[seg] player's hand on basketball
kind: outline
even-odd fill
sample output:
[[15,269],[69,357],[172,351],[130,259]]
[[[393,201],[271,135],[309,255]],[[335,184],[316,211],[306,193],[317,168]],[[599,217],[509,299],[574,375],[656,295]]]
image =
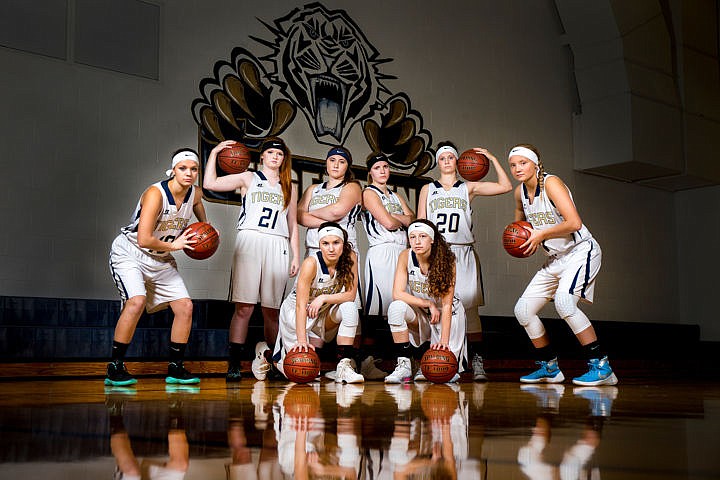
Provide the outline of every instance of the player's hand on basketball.
[[449,350],[449,346],[448,342],[443,342],[442,339],[439,343],[431,344],[430,349],[435,350]]
[[313,351],[315,350],[315,346],[307,341],[308,340],[299,340],[298,343],[290,350],[293,351],[306,352],[311,350]]
[[524,226],[522,227],[530,232],[530,236],[520,247],[522,250],[524,247],[524,253],[529,256],[534,254],[544,239],[543,234],[541,230],[533,229],[529,229]]
[[215,154],[216,155],[221,151],[227,148],[229,148],[238,143],[239,142],[237,142],[233,140],[226,140],[219,143],[212,149],[211,154]]
[[182,250],[186,248],[189,250],[194,250],[193,245],[198,242],[193,238],[196,234],[196,232],[190,229],[186,229],[176,238],[171,242],[171,251],[175,251]]
[[488,149],[480,147],[475,147],[471,149],[476,153],[481,154],[485,156],[492,161],[496,162],[498,160],[497,159]]

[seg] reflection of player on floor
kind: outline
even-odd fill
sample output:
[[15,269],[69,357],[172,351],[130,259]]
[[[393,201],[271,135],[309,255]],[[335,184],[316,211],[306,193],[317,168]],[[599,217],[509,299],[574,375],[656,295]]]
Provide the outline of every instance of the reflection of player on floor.
[[[214,191],[225,192],[239,190],[243,198],[237,227],[238,231],[233,259],[229,300],[235,304],[229,335],[230,345],[230,357],[226,379],[232,382],[241,380],[240,364],[245,356],[248,327],[255,305],[260,302],[264,319],[264,342],[257,343],[252,367],[254,376],[259,380],[265,380],[270,366],[267,359],[277,336],[279,308],[282,302],[288,276],[296,275],[299,265],[299,235],[297,221],[297,191],[291,180],[291,155],[285,143],[279,139],[267,139],[260,148],[261,169],[256,172],[247,171],[242,173],[217,176],[216,167],[217,153],[237,143],[232,141],[221,142],[210,153],[204,174],[204,188]],[[288,250],[292,250],[292,259],[288,258]]]
[[[393,296],[394,300],[388,309],[388,321],[396,349],[397,363],[395,370],[384,379],[386,383],[408,383],[412,377],[411,359],[418,356],[414,354],[414,349],[429,341],[432,349],[448,349],[457,357],[461,372],[465,355],[465,319],[462,304],[454,295],[455,279],[455,256],[434,224],[428,220],[418,219],[408,226],[408,237],[411,248],[400,253],[394,279]],[[418,367],[414,380],[425,381],[424,377]],[[451,381],[459,381],[459,373]]]
[[351,360],[355,355],[353,344],[359,319],[355,301],[358,280],[356,255],[347,240],[347,234],[336,222],[326,222],[320,226],[318,234],[320,250],[314,255],[303,261],[293,290],[281,306],[279,336],[272,359],[277,363],[278,369],[282,371],[282,362],[287,352],[291,350],[307,351],[309,349],[315,350],[336,337],[338,361],[335,382],[357,383],[365,381],[363,377],[355,371]]
[[534,345],[540,369],[520,378],[523,383],[561,383],[565,378],[558,365],[557,358],[538,314],[542,307],[550,300],[554,300],[556,310],[571,328],[582,346],[588,360],[589,371],[572,382],[579,385],[612,385],[617,383],[617,379],[611,368],[607,357],[601,350],[595,331],[588,318],[577,306],[580,299],[592,304],[596,274],[600,271],[602,253],[600,247],[581,220],[568,187],[557,176],[546,174],[537,150],[533,145],[521,144],[511,149],[509,156],[510,169],[515,178],[522,182],[515,190],[515,221],[526,220],[533,226],[528,239],[522,246],[527,254],[533,254],[540,246],[549,257],[542,268],[537,272],[516,304],[515,315]]
[[189,373],[183,366],[183,357],[191,329],[193,305],[171,252],[193,246],[193,233],[184,232],[194,214],[199,221],[207,221],[200,191],[194,187],[198,174],[199,160],[197,154],[189,149],[180,149],[172,156],[171,169],[166,172],[171,179],[156,183],[147,188],[138,203],[129,225],[123,228],[112,244],[110,255],[110,268],[123,303],[122,310],[115,329],[112,350],[112,361],[108,364],[105,384],[117,386],[135,384],[136,380],[127,371],[124,364],[124,358],[144,308],[150,313],[170,307],[174,315],[170,337],[170,360],[166,382],[171,383],[198,383],[199,378]]
[[483,155],[490,160],[497,174],[498,182],[480,181],[463,181],[458,179],[457,170],[458,151],[452,142],[440,142],[435,156],[440,173],[439,179],[422,187],[418,199],[418,218],[425,218],[435,223],[457,258],[457,279],[455,292],[465,308],[467,323],[468,356],[471,360],[474,380],[479,381],[487,380],[483,364],[482,347],[482,328],[478,308],[484,305],[484,298],[480,265],[474,246],[471,201],[478,196],[493,196],[509,192],[512,188],[511,181],[498,161],[489,151],[483,148],[473,148],[475,152]]

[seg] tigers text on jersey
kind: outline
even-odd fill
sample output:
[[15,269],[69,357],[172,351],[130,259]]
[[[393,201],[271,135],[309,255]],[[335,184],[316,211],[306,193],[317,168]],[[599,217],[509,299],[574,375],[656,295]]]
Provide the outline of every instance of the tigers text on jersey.
[[289,232],[287,220],[287,211],[284,206],[284,197],[280,183],[272,186],[262,172],[258,171],[253,174],[253,180],[243,197],[240,214],[237,226],[238,230],[248,229],[289,238]]
[[[369,211],[364,210],[364,223],[369,247],[386,243],[393,243],[405,246],[407,242],[406,232],[404,228],[399,228],[393,231],[389,231],[379,222],[375,219]],[[396,194],[389,189],[386,195],[378,188],[370,184],[366,189],[371,191],[378,195],[388,213],[404,214],[401,202]]]
[[[327,188],[327,182],[315,186],[312,190],[308,208],[309,212],[338,202],[342,189],[347,184],[344,182],[332,188]],[[348,232],[348,241],[357,249],[357,243],[356,226],[357,218],[361,209],[361,204],[358,203],[342,218],[336,222]],[[318,228],[308,228],[306,232],[306,248],[319,248]]]
[[438,181],[434,181],[428,185],[426,207],[426,213],[427,219],[433,222],[448,243],[453,244],[473,244],[475,239],[472,230],[472,211],[466,182],[458,181],[447,191]]
[[[310,286],[309,290],[308,305],[316,298],[321,295],[335,294],[343,291],[344,287],[336,282],[336,273],[330,274],[329,270],[322,256],[322,252],[317,252],[313,257],[316,263],[316,274]],[[288,297],[292,299],[293,303],[296,301],[297,277],[292,291]],[[331,307],[333,305],[325,304],[321,310]]]
[[[526,186],[522,183],[521,199],[524,212],[527,221],[532,224],[534,229],[542,230],[547,229],[563,222],[563,218],[543,188],[541,193],[539,182],[534,193],[533,201],[531,204]],[[591,232],[583,224],[579,230],[568,235],[558,238],[554,238],[543,241],[542,245],[547,255],[554,255],[564,253],[571,249],[576,245],[592,238]],[[545,181],[555,175],[545,174]],[[568,193],[572,201],[572,194],[568,188]]]
[[[414,251],[409,250],[407,270],[408,272],[407,291],[414,296],[423,299],[436,301],[439,300],[429,295],[428,290],[427,275],[423,274],[417,257]],[[453,311],[457,310],[461,304],[459,298],[455,295],[453,298]]]
[[[178,207],[168,185],[169,179],[153,184],[148,188],[156,188],[160,191],[162,199],[161,210],[152,233],[153,237],[165,242],[171,242],[180,235],[189,224],[194,213],[193,208],[195,187],[191,186],[183,200],[183,204]],[[142,205],[139,199],[130,224],[120,230],[132,244],[146,253],[155,257],[166,257],[170,255],[170,251],[162,252],[139,247],[137,236]]]

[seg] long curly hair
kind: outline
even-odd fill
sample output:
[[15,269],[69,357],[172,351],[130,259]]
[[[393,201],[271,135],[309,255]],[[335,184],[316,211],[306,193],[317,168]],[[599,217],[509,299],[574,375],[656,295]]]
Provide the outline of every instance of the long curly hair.
[[456,281],[455,270],[456,257],[434,223],[425,219],[416,219],[413,223],[419,222],[428,225],[433,229],[434,237],[429,257],[430,265],[427,277],[428,289],[429,295],[435,298],[440,298],[448,292],[454,286]]
[[343,250],[335,267],[336,272],[335,274],[336,282],[347,290],[348,290],[352,287],[354,280],[353,266],[354,262],[351,255],[353,248],[352,244],[348,240],[348,235],[345,229],[343,229],[337,222],[324,222],[319,226],[318,230],[321,230],[326,227],[330,227],[339,228],[343,233]]

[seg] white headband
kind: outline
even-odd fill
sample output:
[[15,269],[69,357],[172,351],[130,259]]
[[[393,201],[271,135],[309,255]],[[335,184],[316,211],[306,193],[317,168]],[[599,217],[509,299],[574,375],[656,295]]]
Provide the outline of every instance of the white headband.
[[435,157],[436,161],[438,161],[441,154],[446,152],[450,152],[453,153],[456,159],[460,157],[456,149],[450,146],[443,146],[438,149]]
[[408,230],[408,236],[414,231],[419,231],[427,234],[433,241],[435,236],[434,231],[430,226],[422,222],[414,222],[409,225]]
[[508,159],[515,155],[519,155],[527,158],[537,165],[539,164],[539,160],[537,154],[531,150],[525,147],[519,146],[515,147],[509,152]]
[[174,155],[172,159],[171,169],[166,171],[166,176],[172,176],[172,171],[177,164],[182,161],[187,160],[191,160],[195,162],[199,165],[199,159],[197,155],[193,152],[188,150],[183,150]]
[[317,238],[321,239],[326,236],[331,235],[337,236],[344,241],[344,235],[341,229],[336,227],[328,226],[320,229],[318,235],[320,236]]

